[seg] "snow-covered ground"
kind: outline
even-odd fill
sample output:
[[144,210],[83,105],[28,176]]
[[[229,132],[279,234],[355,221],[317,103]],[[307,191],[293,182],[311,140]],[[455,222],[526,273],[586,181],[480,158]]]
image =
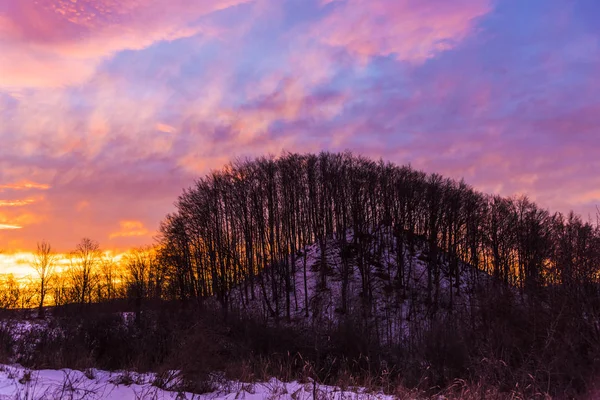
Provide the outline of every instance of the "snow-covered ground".
[[95,370],[89,370],[85,372],[67,369],[30,371],[20,366],[0,365],[0,399],[23,400],[53,400],[57,399],[82,400],[130,400],[146,399],[153,400],[173,399],[180,400],[231,400],[238,399],[257,400],[261,399],[286,400],[322,399],[326,400],[375,399],[390,400],[395,397],[378,393],[367,393],[364,389],[354,388],[343,391],[338,388],[310,383],[303,384],[296,382],[285,383],[275,379],[259,383],[247,383],[220,381],[214,385],[219,388],[212,393],[196,394],[172,390],[167,382],[164,390],[156,386],[157,378],[156,374],[139,374],[127,372],[110,372]]

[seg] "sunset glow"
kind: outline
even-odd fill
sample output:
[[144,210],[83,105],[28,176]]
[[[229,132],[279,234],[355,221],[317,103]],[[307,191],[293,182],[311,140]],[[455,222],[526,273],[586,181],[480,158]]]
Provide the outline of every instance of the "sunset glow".
[[[0,254],[0,274],[10,274],[23,283],[28,283],[37,279],[35,271],[32,267],[32,260],[33,256],[31,252],[16,252],[9,254]],[[70,264],[69,255],[67,254],[56,254],[56,259],[54,262],[54,271],[60,275],[60,273],[67,269]],[[119,263],[127,253],[117,253],[110,251],[105,251],[102,257],[109,258],[115,262],[115,268],[119,267]]]
[[60,254],[70,251],[83,236],[93,238],[104,249],[120,254],[135,246],[152,244],[161,219],[172,210],[176,197],[197,178],[231,160],[265,154],[348,150],[461,179],[483,191],[505,195],[525,194],[550,211],[574,211],[595,220],[600,198],[600,133],[600,73],[600,3],[595,1],[513,0],[175,0],[118,1],[114,0],[0,0],[0,267],[0,273],[23,274],[25,261],[39,240],[47,240]]

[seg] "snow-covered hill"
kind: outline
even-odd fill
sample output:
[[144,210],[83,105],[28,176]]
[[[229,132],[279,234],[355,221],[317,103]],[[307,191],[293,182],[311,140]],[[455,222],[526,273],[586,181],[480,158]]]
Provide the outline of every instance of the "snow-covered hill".
[[[430,250],[427,242],[421,238],[414,241],[413,245],[403,244],[400,252],[395,238],[388,228],[382,228],[379,232],[361,236],[361,242],[355,240],[351,231],[346,234],[345,241],[330,237],[324,243],[324,256],[319,243],[314,243],[297,254],[291,277],[290,308],[290,323],[300,326],[330,327],[339,322],[343,315],[352,315],[367,319],[376,331],[382,343],[397,343],[410,335],[415,328],[421,329],[431,315],[433,301],[437,304],[437,312],[466,310],[472,306],[473,292],[481,283],[489,282],[489,275],[467,264],[456,262],[457,271],[451,275],[451,262],[446,254],[439,253],[437,259],[439,271],[438,285],[433,275],[430,292],[429,287]],[[231,303],[233,307],[254,313],[262,318],[273,319],[273,310],[279,310],[280,322],[287,323],[287,302],[285,290],[285,277],[280,274],[271,274],[268,268],[254,281],[254,299],[246,293],[248,284],[242,284],[231,292]],[[399,254],[404,258],[402,273],[398,272]],[[363,246],[362,255],[357,255],[356,246]],[[275,297],[274,290],[279,292]],[[273,275],[276,281],[274,286]]]

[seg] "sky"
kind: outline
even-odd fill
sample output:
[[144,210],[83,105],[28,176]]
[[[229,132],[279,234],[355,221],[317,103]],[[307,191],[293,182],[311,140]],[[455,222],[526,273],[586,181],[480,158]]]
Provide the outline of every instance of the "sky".
[[83,236],[97,240],[103,248],[119,251],[152,242],[161,219],[174,208],[176,197],[197,178],[235,158],[291,152],[350,151],[461,179],[485,192],[509,195],[525,194],[551,211],[574,212],[595,218],[600,196],[600,2],[594,0],[39,0],[0,0],[0,248],[7,254],[34,250],[37,241],[48,240],[59,251],[71,250]]

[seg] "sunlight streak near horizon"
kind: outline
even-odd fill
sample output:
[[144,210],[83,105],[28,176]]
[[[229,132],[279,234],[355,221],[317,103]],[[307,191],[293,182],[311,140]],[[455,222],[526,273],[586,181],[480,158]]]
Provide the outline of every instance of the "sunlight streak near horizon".
[[22,253],[6,254],[0,254],[0,275],[6,275],[11,274],[20,279],[26,278],[34,275],[35,273],[30,264],[33,257],[33,253],[21,252]]
[[24,200],[11,200],[13,201],[5,200],[0,200],[0,207],[19,207],[28,205],[33,203],[36,201],[33,199],[26,199]]
[[[16,252],[18,253],[6,254],[0,253],[0,276],[7,275],[12,275],[20,281],[37,280],[38,278],[35,271],[32,266],[32,261],[34,256],[34,252]],[[55,268],[55,272],[60,274],[68,269],[71,261],[68,253],[61,254],[56,254]],[[129,252],[116,252],[108,250],[102,252],[102,256],[105,260],[109,260],[115,264],[115,268],[118,268],[118,265]]]
[[0,224],[0,230],[13,230],[22,229],[22,226],[9,224]]

